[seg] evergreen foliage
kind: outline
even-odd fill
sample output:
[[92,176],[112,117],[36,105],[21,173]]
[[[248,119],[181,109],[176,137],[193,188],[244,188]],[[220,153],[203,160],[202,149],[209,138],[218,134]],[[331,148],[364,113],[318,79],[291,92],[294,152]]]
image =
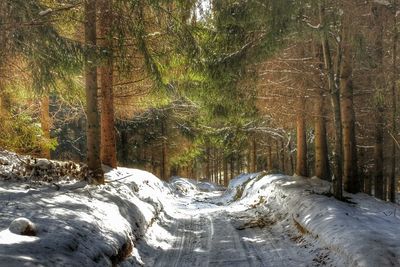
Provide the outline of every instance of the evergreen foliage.
[[[115,107],[113,122],[117,120],[118,158],[123,165],[148,168],[164,177],[174,174],[202,177],[218,182],[244,171],[265,169],[293,173],[296,161],[302,168],[302,174],[315,174],[318,167],[324,170],[325,179],[330,180],[330,167],[334,171],[338,199],[342,189],[341,176],[346,181],[358,176],[357,166],[367,176],[375,177],[374,181],[365,179],[360,187],[369,194],[373,185],[385,186],[385,169],[391,169],[391,199],[398,169],[396,158],[399,137],[398,128],[398,79],[397,66],[398,25],[394,1],[389,1],[273,0],[262,1],[230,0],[207,1],[208,5],[199,0],[112,0],[111,29],[96,34],[100,45],[88,46],[83,43],[84,5],[80,0],[5,0],[0,2],[0,105],[1,147],[36,154],[41,150],[58,146],[52,156],[84,160],[86,142],[90,140],[78,137],[87,123],[84,113],[86,105],[83,88],[83,72],[85,63],[99,70],[108,63],[110,101]],[[41,128],[37,100],[50,95],[50,117],[54,120],[50,139]],[[372,164],[367,156],[372,146],[376,153]],[[97,12],[97,24],[106,12]],[[93,97],[86,102],[96,103],[102,101]],[[391,158],[390,167],[385,158]],[[388,152],[389,142],[393,148]]]

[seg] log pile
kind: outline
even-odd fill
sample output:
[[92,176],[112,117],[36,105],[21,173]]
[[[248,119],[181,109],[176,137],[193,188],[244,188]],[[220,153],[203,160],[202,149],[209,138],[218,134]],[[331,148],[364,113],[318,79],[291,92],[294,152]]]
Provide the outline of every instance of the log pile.
[[44,159],[38,159],[34,158],[29,160],[22,170],[22,172],[20,175],[27,177],[36,178],[42,178],[39,180],[50,181],[55,178],[59,178],[70,177],[77,179],[85,179],[87,174],[87,166],[83,164],[78,164],[71,161],[63,162],[59,161],[55,161]]
[[5,179],[15,179],[19,180],[32,181],[55,182],[61,180],[72,179],[76,179],[80,180],[87,179],[90,174],[86,165],[81,163],[77,163],[70,161],[58,161],[39,158],[35,158],[28,156],[20,156],[14,153],[4,151],[0,151],[0,175]]

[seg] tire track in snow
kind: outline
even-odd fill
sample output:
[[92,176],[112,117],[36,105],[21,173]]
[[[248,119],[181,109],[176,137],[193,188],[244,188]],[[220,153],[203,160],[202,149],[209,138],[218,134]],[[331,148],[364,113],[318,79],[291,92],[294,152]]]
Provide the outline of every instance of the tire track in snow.
[[[171,231],[171,234],[176,237],[176,238],[173,245],[172,244],[172,249],[164,251],[161,254],[156,260],[154,264],[154,266],[159,267],[166,266],[165,263],[167,263],[171,261],[171,259],[173,259],[177,257],[178,256],[174,254],[180,253],[181,249],[181,245],[183,238],[183,231],[180,231],[180,227],[183,223],[182,221],[178,220],[173,225],[173,227]],[[172,265],[167,265],[170,266]]]
[[202,222],[201,218],[191,216],[190,219],[177,219],[177,223],[173,224],[175,225],[172,235],[176,236],[175,241],[171,249],[163,251],[156,261],[155,266],[178,267],[185,266],[204,266],[205,260],[200,260],[197,252],[202,250],[201,238],[200,233],[204,232],[201,229]]
[[182,229],[180,229],[180,233],[181,233],[179,237],[179,241],[178,254],[176,258],[175,259],[174,258],[175,262],[173,266],[177,267],[177,265],[181,257],[184,250],[184,245],[186,237],[185,232],[186,234],[187,228],[187,223],[185,219],[184,222]]
[[195,248],[198,242],[198,236],[199,220],[192,216],[189,222],[185,224],[185,226],[183,230],[184,232],[182,245],[181,250],[182,248],[181,252],[176,260],[175,265],[175,267],[186,266],[192,266],[195,261]]
[[[197,213],[189,209],[186,218],[176,218],[167,228],[175,238],[174,242],[171,248],[160,252],[155,262],[154,266],[178,267],[216,267],[220,266],[229,267],[258,267],[263,266],[267,267],[296,266],[310,266],[313,264],[309,249],[303,248],[293,241],[288,234],[283,231],[282,225],[267,225],[263,228],[253,227],[238,230],[237,223],[245,223],[257,218],[255,214],[245,212],[245,214],[241,213],[231,212],[223,208],[218,210],[212,209],[209,211]],[[182,210],[182,214],[185,214],[185,210]]]
[[251,257],[251,254],[243,243],[237,231],[233,226],[230,221],[224,213],[219,213],[215,218],[214,223],[215,233],[212,238],[212,242],[210,254],[210,258],[209,265],[212,266],[261,266],[255,257]]

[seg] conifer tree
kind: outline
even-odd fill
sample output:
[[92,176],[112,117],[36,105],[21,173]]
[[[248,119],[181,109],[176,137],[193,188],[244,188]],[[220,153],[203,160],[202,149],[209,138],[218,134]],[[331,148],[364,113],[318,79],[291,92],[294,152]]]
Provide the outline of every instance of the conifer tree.
[[100,41],[99,45],[106,62],[103,62],[99,68],[101,92],[101,155],[102,163],[114,168],[117,167],[116,136],[115,131],[114,106],[113,83],[114,60],[113,62],[113,38],[112,33],[113,17],[113,13],[112,9],[113,1],[109,0],[98,0],[99,18],[99,27]]
[[84,8],[85,30],[85,43],[87,47],[85,62],[85,80],[86,102],[87,130],[87,159],[88,167],[93,173],[94,181],[100,184],[104,182],[104,178],[101,163],[100,152],[101,154],[100,145],[101,136],[100,119],[100,114],[98,108],[98,91],[97,78],[96,55],[97,50],[96,47],[97,36],[96,29],[96,0],[86,0]]

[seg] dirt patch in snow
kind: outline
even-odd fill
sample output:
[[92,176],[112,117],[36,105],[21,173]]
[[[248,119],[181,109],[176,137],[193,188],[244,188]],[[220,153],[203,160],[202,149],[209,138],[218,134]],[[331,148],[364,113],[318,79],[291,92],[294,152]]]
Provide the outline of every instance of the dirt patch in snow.
[[244,223],[245,224],[240,225],[235,228],[238,230],[243,230],[249,228],[259,228],[261,229],[265,227],[274,225],[277,222],[268,218],[256,218]]

